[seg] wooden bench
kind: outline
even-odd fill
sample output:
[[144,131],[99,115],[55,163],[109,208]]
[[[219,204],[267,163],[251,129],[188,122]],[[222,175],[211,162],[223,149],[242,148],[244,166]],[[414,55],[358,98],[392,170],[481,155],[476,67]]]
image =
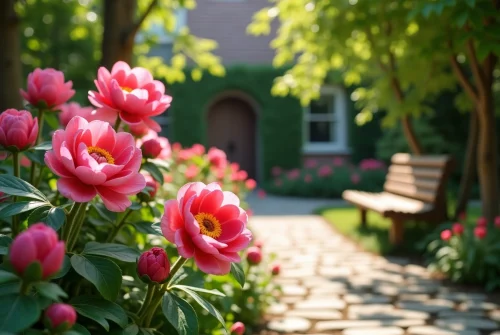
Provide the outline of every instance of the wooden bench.
[[454,164],[450,156],[445,155],[439,156],[412,156],[408,154],[399,153],[392,156],[391,162],[384,186],[384,191],[380,193],[371,193],[353,190],[347,190],[343,192],[342,197],[360,209],[362,225],[366,227],[366,210],[373,210],[392,220],[392,224],[390,232],[390,241],[394,244],[399,244],[403,242],[404,224],[405,220],[417,220],[438,223],[448,220],[447,208],[446,184]]

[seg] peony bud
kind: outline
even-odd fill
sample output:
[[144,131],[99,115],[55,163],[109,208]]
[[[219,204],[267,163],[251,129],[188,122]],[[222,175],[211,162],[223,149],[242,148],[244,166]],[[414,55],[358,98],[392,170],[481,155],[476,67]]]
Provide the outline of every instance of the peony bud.
[[141,147],[142,152],[144,157],[147,158],[157,158],[160,154],[162,150],[162,148],[161,144],[157,138],[153,138],[144,142]]
[[479,239],[483,239],[487,234],[487,228],[484,226],[476,226],[474,230],[474,235]]
[[12,152],[17,152],[25,150],[31,147],[35,144],[38,134],[38,119],[32,117],[31,113],[25,110],[8,109],[0,114],[0,145]]
[[167,255],[164,249],[157,247],[153,247],[152,249],[143,253],[139,258],[137,268],[139,276],[145,281],[148,282],[148,280],[143,277],[148,276],[150,281],[158,283],[165,281],[168,277],[170,273],[170,263]]
[[47,328],[53,331],[58,333],[66,331],[72,328],[76,321],[77,315],[75,309],[70,305],[62,303],[54,303],[47,308],[44,315],[44,320]]
[[445,241],[449,241],[451,239],[452,235],[452,234],[451,230],[447,229],[448,230],[443,230],[440,235],[442,240]]
[[255,265],[259,264],[262,260],[262,253],[261,249],[255,246],[253,246],[249,248],[247,252],[247,259],[250,264]]
[[12,243],[9,256],[11,263],[18,274],[22,276],[27,268],[33,263],[37,262],[41,265],[42,273],[42,279],[46,279],[51,276],[59,272],[63,263],[65,252],[65,245],[63,241],[59,241],[57,234],[53,229],[42,223],[37,223],[30,226],[28,229],[17,236]]
[[211,148],[210,148],[208,152],[207,157],[211,165],[212,165],[218,168],[225,168],[227,165],[227,157],[223,150],[213,147]]
[[281,268],[280,264],[278,263],[274,263],[273,265],[272,263],[271,269],[272,275],[279,275]]
[[479,217],[477,220],[477,226],[483,226],[483,227],[487,226],[487,219],[484,217]]
[[462,235],[464,231],[464,226],[460,223],[458,222],[453,224],[452,229],[453,233],[457,235]]
[[255,189],[255,188],[257,185],[256,181],[253,179],[248,179],[247,181],[246,179],[245,185],[247,189],[251,190]]
[[236,322],[231,326],[230,331],[231,335],[243,335],[245,332],[245,325],[241,322]]
[[51,68],[43,69],[38,68],[28,75],[27,84],[27,91],[20,90],[22,96],[32,105],[43,108],[51,108],[62,104],[68,101],[76,92],[72,89],[72,81],[64,82],[64,73]]
[[146,181],[146,190],[148,194],[146,194],[142,192],[137,195],[141,201],[146,202],[148,202],[154,199],[160,186],[160,183],[154,179],[151,175],[147,174],[143,174]]

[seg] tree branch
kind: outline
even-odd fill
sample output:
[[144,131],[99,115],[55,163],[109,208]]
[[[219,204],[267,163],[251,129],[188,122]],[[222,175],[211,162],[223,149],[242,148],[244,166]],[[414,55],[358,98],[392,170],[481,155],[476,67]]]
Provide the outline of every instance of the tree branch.
[[465,91],[475,103],[477,103],[479,99],[476,90],[470,81],[465,74],[462,67],[461,67],[456,58],[456,54],[452,54],[451,56],[450,54],[450,62],[453,70],[458,79],[458,80],[462,87]]
[[471,67],[472,72],[480,95],[486,91],[486,79],[482,69],[477,58],[475,49],[472,38],[468,40],[466,44],[467,51],[469,55]]
[[498,57],[492,53],[490,53],[486,58],[483,63],[483,67],[486,79],[486,86],[489,87],[492,85],[493,81],[493,70],[494,70],[498,60]]
[[126,38],[135,38],[135,37],[139,30],[142,25],[148,16],[152,11],[157,4],[159,0],[151,0],[150,4],[149,5],[145,11],[137,21],[133,24],[131,28],[127,34]]

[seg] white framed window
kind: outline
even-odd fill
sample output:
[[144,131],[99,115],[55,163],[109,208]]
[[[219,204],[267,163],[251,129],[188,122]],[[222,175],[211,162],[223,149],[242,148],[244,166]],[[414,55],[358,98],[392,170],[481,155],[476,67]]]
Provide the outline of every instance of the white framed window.
[[321,95],[319,99],[312,101],[308,107],[304,108],[304,153],[319,154],[344,153],[348,153],[347,140],[347,97],[344,88],[337,86],[326,86],[321,88]]

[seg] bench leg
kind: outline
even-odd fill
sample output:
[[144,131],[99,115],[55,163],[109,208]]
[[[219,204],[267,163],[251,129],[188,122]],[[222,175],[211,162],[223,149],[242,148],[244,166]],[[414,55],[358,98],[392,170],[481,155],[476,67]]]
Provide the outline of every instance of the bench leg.
[[367,210],[362,208],[360,208],[360,214],[361,226],[365,228],[367,227]]
[[404,232],[404,221],[400,219],[393,218],[391,227],[390,232],[390,242],[394,245],[399,245],[403,242]]

